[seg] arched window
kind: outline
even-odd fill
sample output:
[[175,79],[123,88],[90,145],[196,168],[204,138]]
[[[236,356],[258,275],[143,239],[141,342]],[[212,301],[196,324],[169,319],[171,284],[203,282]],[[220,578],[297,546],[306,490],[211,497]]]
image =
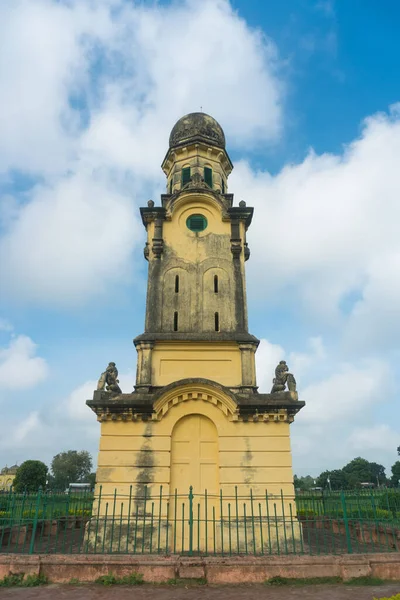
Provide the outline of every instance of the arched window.
[[212,170],[210,167],[205,167],[204,170],[204,180],[207,185],[211,188],[213,187],[213,183]]
[[215,320],[215,331],[219,332],[220,331],[219,314],[218,312],[215,312],[215,316],[214,314]]
[[174,313],[174,331],[178,331],[178,313],[176,310]]
[[214,293],[218,293],[219,289],[218,291],[218,275],[214,275]]
[[171,176],[170,185],[169,193],[172,194],[173,188],[173,180]]
[[225,183],[223,178],[221,178],[221,190],[222,194],[225,194]]
[[175,278],[175,293],[179,293],[179,275],[176,275]]

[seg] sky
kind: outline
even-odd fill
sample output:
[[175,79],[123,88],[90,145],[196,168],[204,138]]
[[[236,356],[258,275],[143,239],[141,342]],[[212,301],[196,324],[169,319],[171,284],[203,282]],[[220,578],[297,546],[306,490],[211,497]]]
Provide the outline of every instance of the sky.
[[291,427],[294,471],[300,476],[340,467],[357,455],[384,464],[389,475],[400,445],[398,383],[400,375],[400,166],[400,64],[400,6],[396,0],[284,0],[280,3],[257,0],[188,0],[160,2],[117,0],[0,0],[0,401],[1,418],[0,467],[36,458],[49,464],[56,453],[70,449],[88,449],[96,459],[100,426],[84,401],[92,396],[98,377],[110,360],[117,362],[123,391],[133,389],[137,356],[131,339],[143,332],[147,269],[143,254],[145,235],[138,209],[152,197],[157,204],[166,184],[160,165],[167,149],[169,132],[179,117],[201,109],[215,117],[224,129],[234,168],[228,190],[256,210],[248,236],[251,258],[246,264],[250,329],[261,341],[257,354],[258,390],[269,393],[276,363],[284,358],[297,379],[300,398],[307,403]]

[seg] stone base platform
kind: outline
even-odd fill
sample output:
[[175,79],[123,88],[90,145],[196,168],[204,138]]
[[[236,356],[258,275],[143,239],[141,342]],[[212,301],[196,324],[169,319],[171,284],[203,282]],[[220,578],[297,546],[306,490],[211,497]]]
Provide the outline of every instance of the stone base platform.
[[210,584],[230,584],[259,583],[276,576],[289,578],[340,577],[344,580],[362,576],[378,577],[387,580],[400,580],[400,554],[396,553],[390,554],[326,556],[215,557],[149,556],[115,555],[24,555],[6,554],[0,555],[0,578],[11,573],[39,574],[47,577],[51,583],[65,583],[75,578],[83,582],[94,582],[98,577],[111,573],[120,577],[136,572],[143,575],[145,582],[164,583],[171,579],[180,578],[203,578]]

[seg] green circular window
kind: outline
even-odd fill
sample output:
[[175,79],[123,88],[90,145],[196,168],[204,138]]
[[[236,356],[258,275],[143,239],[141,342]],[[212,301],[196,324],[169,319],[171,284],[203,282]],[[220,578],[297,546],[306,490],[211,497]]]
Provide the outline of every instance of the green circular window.
[[207,225],[207,219],[202,215],[201,215],[195,214],[197,215],[192,215],[187,218],[186,224],[189,229],[194,232],[200,232],[206,229]]

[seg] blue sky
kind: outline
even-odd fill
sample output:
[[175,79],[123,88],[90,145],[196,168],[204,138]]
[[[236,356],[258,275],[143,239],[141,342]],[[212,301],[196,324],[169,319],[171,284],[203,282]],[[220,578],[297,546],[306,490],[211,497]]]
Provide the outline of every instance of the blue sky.
[[0,5],[0,130],[0,369],[2,424],[0,466],[35,457],[49,462],[56,452],[72,448],[97,451],[99,429],[94,416],[84,404],[104,366],[112,359],[118,364],[124,391],[132,388],[136,363],[132,338],[143,331],[147,264],[143,258],[144,231],[137,209],[151,197],[157,202],[166,185],[160,167],[173,123],[182,115],[202,108],[221,122],[235,168],[229,183],[230,191],[256,209],[249,236],[252,253],[247,269],[250,330],[262,340],[257,356],[259,390],[269,391],[275,363],[284,356],[297,377],[301,397],[308,403],[291,428],[295,472],[316,474],[326,468],[338,468],[357,455],[391,466],[397,457],[399,409],[396,392],[399,375],[400,251],[400,175],[396,160],[400,152],[399,5],[389,0],[382,6],[371,0],[286,0],[280,3],[218,0],[134,3],[122,0],[16,0]]

